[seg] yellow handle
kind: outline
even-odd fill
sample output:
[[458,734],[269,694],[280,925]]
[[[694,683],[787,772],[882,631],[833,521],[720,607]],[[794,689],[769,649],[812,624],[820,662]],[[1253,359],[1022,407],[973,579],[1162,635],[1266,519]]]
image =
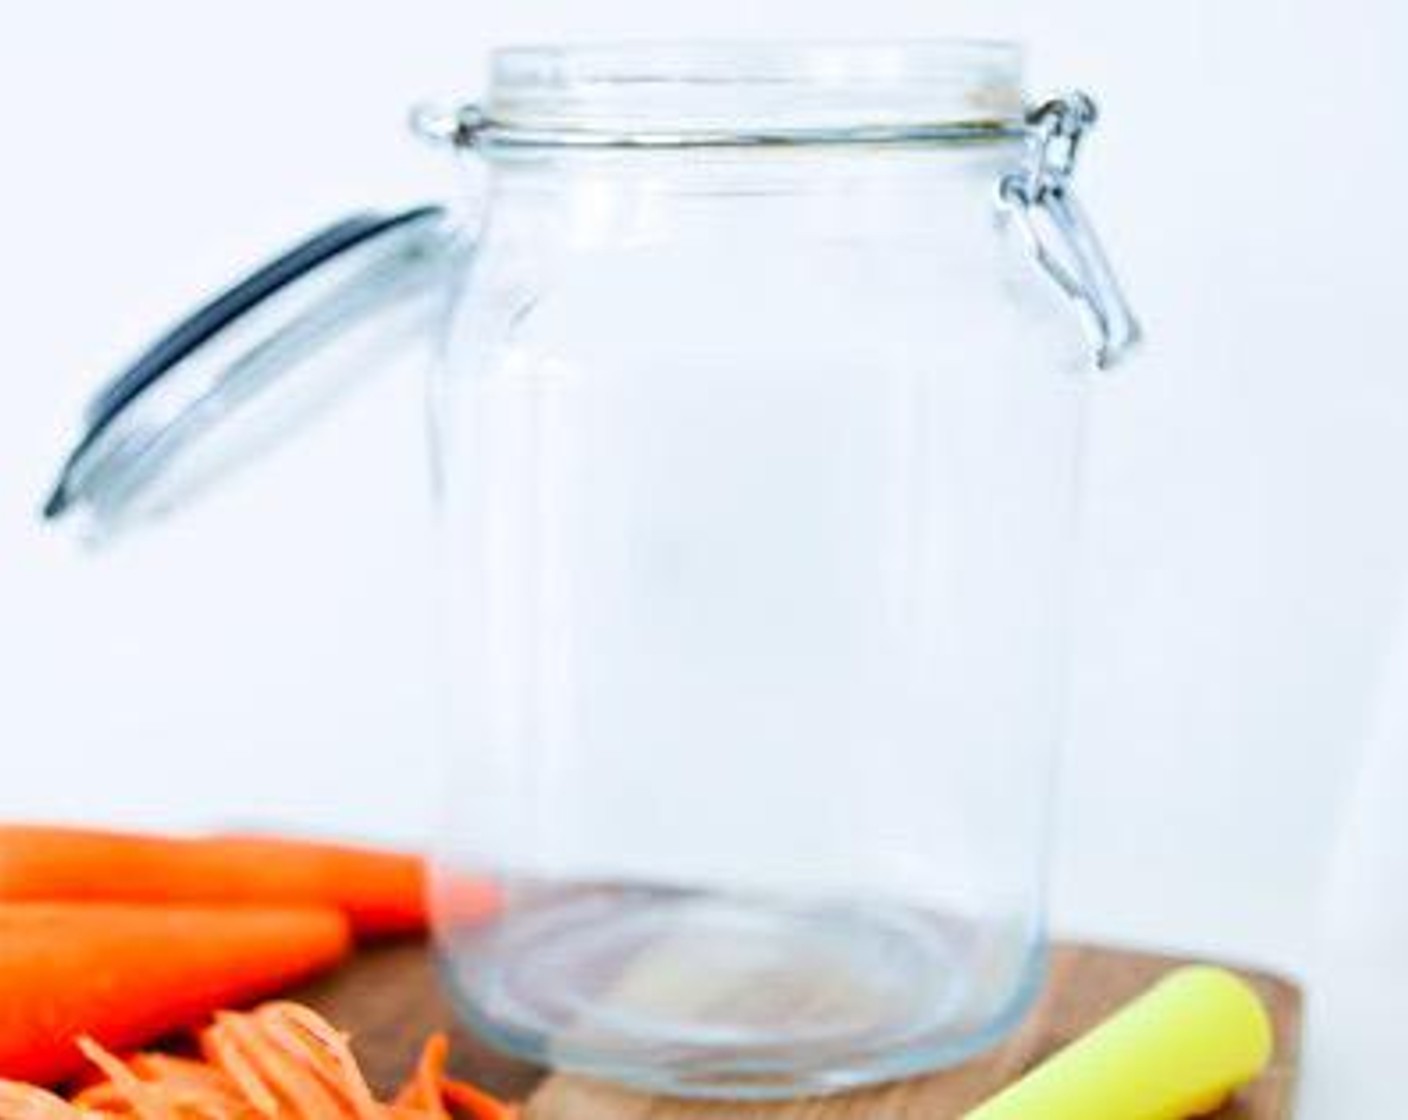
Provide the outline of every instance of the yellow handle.
[[1216,1110],[1234,1090],[1255,1078],[1266,1067],[1273,1049],[1272,1027],[1264,1006],[1249,985],[1228,971],[1209,967],[1190,967],[1177,970],[1097,1028],[1064,1049],[996,1097],[968,1114],[964,1120],[1182,1120]]

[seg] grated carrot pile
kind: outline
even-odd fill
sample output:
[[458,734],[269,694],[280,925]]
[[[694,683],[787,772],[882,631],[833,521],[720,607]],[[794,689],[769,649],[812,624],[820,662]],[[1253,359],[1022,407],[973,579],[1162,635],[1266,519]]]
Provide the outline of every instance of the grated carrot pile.
[[121,1059],[88,1037],[78,1041],[79,1048],[100,1076],[67,1099],[35,1085],[0,1080],[0,1120],[518,1120],[519,1110],[466,1083],[445,1076],[448,1043],[443,1033],[430,1036],[411,1077],[391,1103],[378,1101],[366,1081],[344,1035],[307,1007],[284,1001],[267,1003],[249,1012],[221,1012],[199,1035],[199,1059],[147,1052]]

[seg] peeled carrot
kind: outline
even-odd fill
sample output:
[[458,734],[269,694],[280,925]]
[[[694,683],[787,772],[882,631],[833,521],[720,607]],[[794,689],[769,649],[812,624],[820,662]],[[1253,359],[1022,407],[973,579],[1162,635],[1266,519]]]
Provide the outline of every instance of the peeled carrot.
[[85,1033],[108,1047],[128,1048],[204,1019],[217,1008],[244,1003],[279,990],[339,961],[349,949],[350,936],[345,916],[328,908],[213,908],[83,904],[12,903],[0,905],[0,1077],[50,1083],[74,1073],[84,1063],[74,1040]]
[[[343,910],[360,936],[423,931],[427,918],[423,862],[415,856],[366,848],[287,839],[235,836],[187,838],[48,826],[0,825],[0,901],[84,901],[271,906],[328,906]],[[470,883],[470,904],[491,907],[494,900]]]

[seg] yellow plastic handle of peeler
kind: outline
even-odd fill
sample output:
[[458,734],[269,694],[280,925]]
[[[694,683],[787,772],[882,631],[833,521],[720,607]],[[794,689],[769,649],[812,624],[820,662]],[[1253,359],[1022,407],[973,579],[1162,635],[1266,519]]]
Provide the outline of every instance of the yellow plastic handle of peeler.
[[965,1120],[1184,1120],[1214,1111],[1237,1089],[1264,1071],[1273,1050],[1273,1030],[1263,1003],[1248,984],[1227,970],[1199,966],[1178,969],[1088,1034],[1062,1050],[1018,1082],[966,1115]]

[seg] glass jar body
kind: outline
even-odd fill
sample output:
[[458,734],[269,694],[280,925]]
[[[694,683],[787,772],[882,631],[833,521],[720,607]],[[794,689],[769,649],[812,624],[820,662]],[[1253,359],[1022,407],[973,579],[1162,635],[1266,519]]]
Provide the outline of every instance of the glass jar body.
[[[448,808],[437,863],[437,936],[447,978],[468,1019],[506,1047],[533,1058],[668,1092],[767,1096],[846,1087],[954,1062],[993,1042],[1021,1016],[1040,971],[1049,800],[1064,685],[1066,597],[1081,429],[1080,339],[1041,276],[995,220],[994,184],[1024,156],[1019,142],[765,151],[557,153],[494,161],[480,245],[460,287],[432,402],[442,519]],[[493,907],[464,905],[466,878],[494,882]]]

